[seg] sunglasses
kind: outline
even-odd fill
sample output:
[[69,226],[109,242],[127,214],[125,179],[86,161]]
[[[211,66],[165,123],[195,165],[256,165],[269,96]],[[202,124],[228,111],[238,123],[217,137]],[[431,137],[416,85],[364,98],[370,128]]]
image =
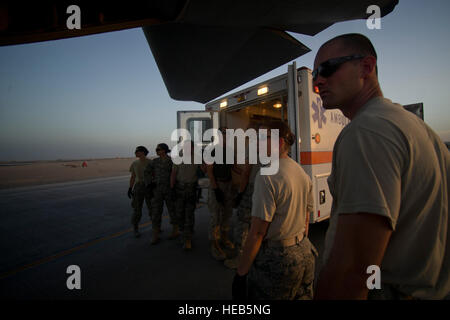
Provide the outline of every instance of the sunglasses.
[[312,72],[313,81],[316,81],[318,76],[320,75],[322,77],[327,78],[334,74],[339,68],[343,63],[350,61],[364,58],[366,56],[357,54],[358,55],[342,56],[344,57],[334,58],[330,59],[320,64],[319,67]]
[[156,150],[157,152],[163,150],[161,148],[157,148]]

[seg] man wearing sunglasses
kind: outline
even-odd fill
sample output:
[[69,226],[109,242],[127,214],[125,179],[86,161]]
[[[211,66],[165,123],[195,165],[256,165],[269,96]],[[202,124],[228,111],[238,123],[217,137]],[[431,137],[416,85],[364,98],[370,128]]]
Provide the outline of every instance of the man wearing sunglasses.
[[[450,261],[448,205],[448,191],[450,164],[449,152],[436,134],[420,119],[400,106],[383,97],[377,74],[377,55],[369,39],[359,34],[347,34],[335,38],[325,43],[319,50],[315,59],[313,75],[314,86],[318,86],[324,107],[328,109],[339,108],[351,121],[341,132],[335,144],[333,152],[332,172],[328,180],[333,199],[333,204],[323,257],[324,264],[319,276],[316,292],[316,299],[443,299],[450,294]],[[374,288],[373,271],[372,266],[380,267],[381,288]]]

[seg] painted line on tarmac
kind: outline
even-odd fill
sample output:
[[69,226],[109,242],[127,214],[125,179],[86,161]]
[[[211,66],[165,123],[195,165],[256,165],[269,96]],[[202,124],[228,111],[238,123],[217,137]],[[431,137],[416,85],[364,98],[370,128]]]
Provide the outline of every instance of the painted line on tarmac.
[[[122,235],[133,231],[133,228],[129,228],[129,229],[115,233],[111,235],[87,242],[83,244],[67,250],[58,253],[42,259],[33,262],[17,268],[13,270],[5,272],[0,275],[0,280],[4,280],[3,279],[20,272],[40,265],[46,263],[75,252],[82,249],[86,248],[98,243],[118,237]],[[152,223],[151,221],[144,223],[139,225],[140,228],[146,227]],[[162,216],[163,219],[168,216]]]

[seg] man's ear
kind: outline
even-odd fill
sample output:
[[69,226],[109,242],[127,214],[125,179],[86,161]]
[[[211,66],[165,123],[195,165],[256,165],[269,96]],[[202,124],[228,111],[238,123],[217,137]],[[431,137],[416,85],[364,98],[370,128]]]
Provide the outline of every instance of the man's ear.
[[373,73],[376,73],[376,68],[377,60],[375,57],[371,56],[366,56],[361,60],[361,64],[362,68],[361,67],[362,74],[362,78],[366,79],[367,78]]
[[281,152],[285,150],[285,146],[286,142],[283,138],[279,138],[279,151]]

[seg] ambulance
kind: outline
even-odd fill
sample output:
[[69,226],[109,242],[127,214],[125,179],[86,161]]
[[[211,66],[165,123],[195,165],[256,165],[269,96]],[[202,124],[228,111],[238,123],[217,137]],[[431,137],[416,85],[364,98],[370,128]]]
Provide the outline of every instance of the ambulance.
[[[281,120],[287,122],[296,137],[296,143],[292,146],[290,156],[299,163],[310,177],[313,183],[314,209],[309,220],[312,224],[329,218],[331,210],[332,198],[328,187],[327,180],[331,172],[332,152],[334,144],[340,132],[350,121],[338,109],[328,110],[324,109],[317,89],[313,86],[311,70],[306,67],[297,68],[294,61],[288,68],[288,73],[276,77],[210,102],[205,105],[205,110],[199,111],[177,111],[177,127],[188,130],[194,136],[194,128],[198,128],[199,122],[203,131],[224,126],[230,129],[241,129],[245,130],[250,126],[258,125],[271,120]],[[212,141],[202,141],[206,144]]]

